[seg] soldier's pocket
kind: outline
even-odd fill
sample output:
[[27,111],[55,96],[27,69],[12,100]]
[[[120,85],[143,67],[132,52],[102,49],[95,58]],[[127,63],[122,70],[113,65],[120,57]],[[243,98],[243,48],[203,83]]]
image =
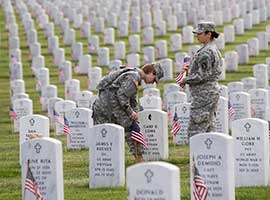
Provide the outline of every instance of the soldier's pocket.
[[208,112],[201,112],[203,113],[199,113],[197,114],[192,117],[195,123],[200,123],[209,122],[210,118],[210,113]]

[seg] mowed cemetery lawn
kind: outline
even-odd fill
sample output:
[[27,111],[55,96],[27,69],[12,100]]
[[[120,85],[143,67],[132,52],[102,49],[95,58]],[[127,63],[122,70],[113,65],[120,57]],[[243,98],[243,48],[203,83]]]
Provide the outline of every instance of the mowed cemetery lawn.
[[[0,200],[13,199],[21,199],[22,195],[21,186],[21,174],[19,160],[19,137],[18,133],[13,133],[12,129],[13,125],[9,117],[10,93],[9,66],[8,33],[5,27],[5,18],[3,8],[0,6],[0,104],[1,108],[0,115]],[[65,200],[82,200],[86,199],[97,200],[120,200],[127,199],[127,191],[125,187],[94,189],[89,189],[89,154],[88,150],[74,151],[67,151],[66,146],[66,138],[63,136],[55,136],[54,130],[51,130],[51,137],[61,140],[63,147],[64,193]],[[22,23],[16,12],[16,20],[19,26],[20,47],[22,52],[23,74],[26,90],[26,92],[33,101],[34,114],[38,114],[47,115],[41,109],[39,101],[39,95],[35,88],[35,79],[31,71],[31,62],[29,59],[29,48],[26,44],[26,37]],[[175,146],[172,142],[172,138],[169,132],[169,159],[166,161],[179,167],[181,176],[181,199],[187,200],[190,199],[189,158],[189,149],[187,145]],[[58,86],[58,96],[64,98],[64,85],[58,82],[58,69],[52,63],[52,57],[47,50],[47,41],[44,37],[44,32],[35,24],[38,34],[38,40],[41,45],[41,53],[45,58],[46,67],[50,69],[50,83]],[[232,81],[239,81],[244,77],[253,76],[252,68],[254,64],[265,63],[265,58],[270,56],[270,50],[264,52],[260,52],[259,56],[254,57],[250,57],[249,64],[245,65],[240,65],[237,72],[226,73],[226,80],[219,83],[226,84]],[[266,187],[242,187],[236,189],[236,199],[243,200],[263,200],[270,199],[270,186]],[[236,36],[235,42],[231,44],[227,44],[222,54],[224,57],[224,52],[231,50],[236,50],[236,45],[244,43],[251,37],[256,37],[256,33],[260,31],[265,31],[265,26],[270,23],[270,19],[268,21],[255,26],[252,30],[246,31],[243,36]],[[71,60],[71,47],[63,45],[63,38],[60,34],[59,27],[55,27],[55,34],[59,36],[59,43],[61,48],[65,48],[66,59]],[[73,74],[73,78],[80,80],[81,86],[81,90],[87,90],[87,75],[77,75]],[[133,157],[129,154],[126,146],[125,161],[126,167],[135,164]],[[76,30],[76,41],[81,41],[84,45],[84,54],[87,54],[87,39],[83,39],[79,38],[79,30]],[[169,40],[169,35],[177,32],[169,32],[165,37],[156,37],[156,39],[164,39]],[[92,65],[97,66],[97,56],[92,55]],[[162,95],[164,83],[169,83],[163,81],[158,87]],[[183,45],[183,51],[187,52],[190,45]],[[169,58],[174,59],[175,53],[169,52]],[[113,56],[113,47],[108,45],[110,49],[111,59]],[[116,40],[127,41],[127,38],[116,38]],[[106,67],[102,67],[104,76],[107,72]],[[218,27],[218,31],[223,32],[223,27]],[[179,27],[178,32],[183,32]],[[94,29],[91,34],[95,34]],[[102,34],[97,34],[102,38]],[[72,66],[76,65],[73,61]],[[195,44],[199,44],[196,40]],[[141,95],[142,91],[138,94]]]

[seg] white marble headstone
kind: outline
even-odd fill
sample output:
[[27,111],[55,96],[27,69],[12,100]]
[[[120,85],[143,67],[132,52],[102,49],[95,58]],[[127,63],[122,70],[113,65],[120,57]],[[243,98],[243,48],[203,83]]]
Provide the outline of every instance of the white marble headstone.
[[260,88],[256,88],[258,89],[252,89],[247,92],[250,94],[251,108],[251,117],[253,117],[265,120],[267,121],[269,119],[269,115],[268,111],[269,107],[269,94],[268,90]]
[[144,149],[143,158],[146,161],[163,159],[167,159],[168,157],[168,125],[167,116],[166,112],[162,111],[154,110],[147,110],[139,112],[139,119],[141,131],[144,135],[147,141],[148,148]]
[[70,79],[72,80],[67,80],[65,83],[65,99],[70,100],[75,100],[76,94],[76,93],[80,91],[80,81],[76,79]]
[[64,125],[64,118],[65,112],[74,108],[76,108],[76,103],[73,101],[68,100],[64,100],[62,101],[57,101],[54,106],[54,111],[56,123],[55,122],[56,126],[55,131],[56,135],[63,135],[64,133],[64,129],[63,131]]
[[126,45],[124,41],[118,41],[114,43],[114,59],[118,59],[122,60],[120,59],[125,59],[126,49]]
[[266,88],[268,85],[268,66],[265,64],[257,64],[253,66],[253,74],[256,79],[256,87],[259,88]]
[[238,55],[236,51],[227,51],[225,54],[226,72],[227,71],[237,71],[238,69]]
[[68,110],[65,114],[66,120],[68,121],[68,125],[70,130],[71,136],[67,138],[67,148],[70,149],[74,149],[78,150],[89,147],[89,128],[93,128],[92,110],[85,108],[74,108],[70,110]]
[[79,61],[78,65],[79,69],[78,68],[78,73],[83,74],[87,74],[89,70],[92,66],[92,59],[91,55],[82,55],[79,57]]
[[88,90],[92,91],[96,91],[97,90],[97,86],[102,78],[102,69],[99,67],[94,67],[90,69],[89,68],[88,75]]
[[90,129],[89,134],[89,148],[90,154],[89,164],[90,162],[89,170],[89,174],[90,178],[89,187],[92,188],[107,187],[124,186],[125,182],[125,161],[124,157],[125,153],[124,128],[118,125],[112,124],[103,124],[97,125]]
[[145,27],[143,30],[142,40],[144,45],[149,45],[153,43],[154,39],[154,31],[152,27]]
[[243,84],[243,91],[246,92],[247,92],[251,89],[257,88],[256,87],[256,78],[252,77],[244,77],[246,78],[242,78],[241,81]]
[[231,136],[220,133],[212,132],[208,133],[198,134],[190,138],[190,190],[191,200],[195,200],[195,188],[194,177],[199,175],[209,191],[206,199],[211,200],[235,200],[234,168],[233,149],[233,140]]
[[234,114],[232,116],[231,121],[237,120],[238,119],[247,118],[251,117],[250,96],[248,93],[244,92],[234,92],[229,95],[229,100],[231,105],[234,110]]
[[170,49],[172,52],[179,51],[182,49],[182,38],[181,34],[172,34],[170,37]]
[[16,117],[14,121],[14,132],[19,132],[20,124],[20,119],[21,117],[29,115],[33,113],[33,103],[31,99],[25,98],[20,98],[13,101],[13,109],[16,114]]
[[172,111],[173,119],[173,120],[179,122],[180,124],[180,128],[178,132],[176,134],[174,140],[175,144],[180,145],[189,143],[187,131],[189,122],[190,110],[190,105],[192,104],[185,102],[177,104],[173,107],[173,113]]
[[229,134],[229,126],[228,122],[229,118],[228,113],[228,99],[224,97],[220,96],[217,107],[216,118],[216,131],[221,133],[228,134]]
[[27,171],[30,169],[38,185],[41,194],[44,200],[45,199],[64,200],[64,191],[63,170],[63,166],[62,145],[60,141],[55,139],[49,138],[35,138],[37,139],[32,139],[25,142],[21,145],[22,155],[22,168],[21,172],[22,182],[22,194],[25,199],[32,200],[36,200],[36,196],[32,193],[25,189],[25,182]]
[[142,163],[131,166],[127,168],[127,179],[128,199],[153,199],[180,200],[180,169],[174,165],[164,162],[148,162],[146,163]]
[[241,45],[237,45],[238,60],[238,64],[247,64],[249,61],[249,52],[248,45],[246,44],[239,44]]
[[258,56],[259,54],[259,40],[256,38],[251,38],[247,40],[248,47],[248,51],[250,56]]
[[167,45],[167,41],[165,40],[159,40],[155,42],[155,57],[158,58],[166,58],[168,56]]
[[246,118],[237,120],[232,123],[232,134],[234,141],[234,145],[235,179],[236,187],[247,186],[265,186],[268,184],[269,168],[269,141],[268,122],[260,119]]

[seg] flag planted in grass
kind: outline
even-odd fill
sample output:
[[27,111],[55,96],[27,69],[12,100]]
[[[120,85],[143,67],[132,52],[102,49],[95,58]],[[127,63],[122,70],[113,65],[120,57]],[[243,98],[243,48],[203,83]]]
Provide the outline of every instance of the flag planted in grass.
[[130,129],[131,131],[131,138],[135,141],[141,144],[146,148],[148,148],[148,147],[146,139],[141,131],[139,126],[138,123],[139,122],[133,122],[133,123]]
[[27,171],[25,180],[24,189],[24,200],[26,200],[28,199],[25,199],[26,193],[28,191],[29,191],[35,195],[37,200],[43,200],[43,198],[40,192],[39,187],[37,183],[29,166],[30,161],[28,159],[27,164]]
[[175,112],[172,125],[172,129],[171,132],[173,136],[176,136],[180,129],[181,129],[181,125],[179,121],[178,122],[178,117],[176,112]]
[[193,195],[195,200],[206,200],[207,198],[208,193],[208,189],[203,178],[200,174],[198,169],[195,164],[195,162],[193,159]]
[[69,140],[72,141],[72,137],[71,139],[72,135],[70,129],[70,127],[68,126],[70,126],[68,121],[64,115],[64,125],[63,123],[64,127],[63,126],[64,135],[65,133],[68,138],[69,136]]
[[11,106],[9,112],[10,118],[11,120],[15,120],[17,116],[17,115],[13,108]]
[[228,103],[228,114],[229,120],[231,120],[233,115],[235,112],[234,108],[232,107],[230,101]]

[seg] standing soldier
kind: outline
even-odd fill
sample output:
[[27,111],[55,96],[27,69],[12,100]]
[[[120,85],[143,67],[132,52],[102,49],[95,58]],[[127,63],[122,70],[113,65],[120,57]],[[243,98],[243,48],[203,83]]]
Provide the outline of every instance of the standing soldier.
[[[194,30],[193,33],[197,34],[197,40],[204,45],[197,51],[192,60],[189,69],[189,74],[184,78],[180,84],[188,84],[189,86],[191,97],[191,101],[190,120],[188,128],[188,133],[189,137],[201,133],[215,131],[215,125],[217,105],[219,98],[219,87],[218,80],[222,70],[222,62],[221,55],[215,44],[213,42],[214,38],[216,38],[220,35],[215,31],[215,25],[211,22],[202,22],[198,24],[198,28]],[[188,66],[183,69],[187,70]]]
[[138,125],[136,122],[138,119],[138,108],[136,98],[138,90],[138,87],[143,79],[145,83],[149,83],[158,82],[163,76],[163,71],[159,63],[155,64],[145,64],[142,69],[134,68],[124,68],[109,74],[102,79],[97,87],[99,92],[98,97],[93,104],[93,114],[94,124],[113,123],[123,126],[125,129],[125,139],[128,145],[130,150],[135,157],[136,162],[142,162],[143,144],[136,141],[131,138],[131,133],[134,128],[138,131]]

